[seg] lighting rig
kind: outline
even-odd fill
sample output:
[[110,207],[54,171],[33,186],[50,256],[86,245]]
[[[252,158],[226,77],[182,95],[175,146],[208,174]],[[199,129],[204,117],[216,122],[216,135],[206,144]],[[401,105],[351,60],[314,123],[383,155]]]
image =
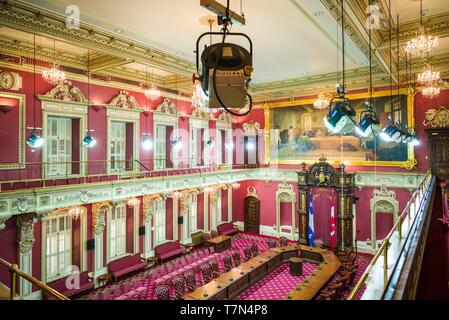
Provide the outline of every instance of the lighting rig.
[[[199,80],[201,83],[201,87],[208,99],[206,99],[209,108],[222,108],[232,115],[237,116],[246,116],[252,109],[252,98],[248,91],[253,71],[253,47],[251,39],[246,35],[242,33],[233,33],[229,31],[229,26],[235,24],[245,26],[245,18],[230,10],[230,1],[228,0],[226,7],[214,0],[201,0],[200,5],[218,15],[218,23],[223,26],[221,32],[207,32],[202,34],[198,39],[196,45],[196,58],[197,74],[193,74],[193,81]],[[222,42],[205,47],[201,57],[201,75],[200,72],[200,51],[199,47],[201,39],[206,36],[213,36],[215,35],[222,36]],[[244,37],[249,43],[249,50],[246,49],[236,44],[226,42],[226,37],[233,36]],[[234,111],[238,109],[249,109],[242,113]]]

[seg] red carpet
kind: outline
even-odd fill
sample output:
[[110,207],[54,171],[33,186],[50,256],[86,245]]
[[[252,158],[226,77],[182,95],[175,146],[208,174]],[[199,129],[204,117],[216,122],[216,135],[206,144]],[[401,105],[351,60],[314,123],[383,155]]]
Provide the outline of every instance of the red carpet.
[[441,190],[437,189],[434,201],[434,207],[429,228],[428,236],[422,265],[420,279],[417,292],[417,299],[430,300],[449,300],[449,230],[438,219],[442,218],[442,199]]

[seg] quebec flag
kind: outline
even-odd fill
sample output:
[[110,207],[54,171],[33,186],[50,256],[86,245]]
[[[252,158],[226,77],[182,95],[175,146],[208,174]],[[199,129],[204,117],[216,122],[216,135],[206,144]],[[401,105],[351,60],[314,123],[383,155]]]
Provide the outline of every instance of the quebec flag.
[[314,221],[313,216],[314,212],[313,207],[313,199],[312,192],[310,192],[309,200],[310,198],[309,205],[309,216],[308,235],[308,244],[309,246],[313,246],[314,244]]

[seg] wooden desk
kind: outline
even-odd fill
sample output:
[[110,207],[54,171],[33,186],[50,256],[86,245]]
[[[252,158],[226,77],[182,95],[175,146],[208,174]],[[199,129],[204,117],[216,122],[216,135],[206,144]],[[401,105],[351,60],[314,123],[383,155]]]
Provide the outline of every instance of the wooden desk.
[[220,281],[214,280],[190,293],[187,293],[184,298],[187,300],[224,300],[226,297],[226,287]]
[[257,257],[255,257],[249,261],[244,263],[240,266],[240,268],[249,272],[250,274],[249,278],[250,284],[251,285],[255,284],[257,282],[263,278],[267,275],[267,260]]
[[215,280],[223,284],[222,286],[227,288],[227,294],[226,298],[231,299],[237,296],[242,292],[249,288],[250,284],[249,278],[251,273],[245,269],[235,268],[230,271],[222,275]]
[[[221,275],[218,278],[193,292],[185,294],[185,300],[219,300],[232,299],[240,294],[252,285],[264,277],[275,268],[281,264],[283,260],[298,256],[298,251],[310,253],[309,259],[316,258],[315,263],[321,263],[316,271],[312,275],[307,278],[307,282],[305,282],[296,287],[290,294],[284,297],[285,300],[311,300],[337,271],[341,264],[337,257],[332,253],[324,249],[311,248],[304,246],[290,245],[283,248],[276,248],[270,249],[260,254],[256,257],[244,263],[228,272]],[[218,237],[211,240],[217,239]]]
[[220,236],[213,238],[207,241],[208,244],[213,246],[214,249],[216,253],[219,253],[231,248],[231,236],[221,235]]

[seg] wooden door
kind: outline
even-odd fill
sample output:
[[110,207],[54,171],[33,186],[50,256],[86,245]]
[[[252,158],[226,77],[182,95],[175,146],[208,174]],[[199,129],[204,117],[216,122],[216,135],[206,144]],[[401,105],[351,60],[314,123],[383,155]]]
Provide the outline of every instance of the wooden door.
[[429,165],[432,170],[433,174],[435,174],[439,180],[444,181],[449,180],[449,129],[435,129],[431,130],[426,130],[428,135],[429,157]]
[[248,232],[260,233],[260,200],[255,197],[251,196],[245,199],[244,204],[244,230]]

